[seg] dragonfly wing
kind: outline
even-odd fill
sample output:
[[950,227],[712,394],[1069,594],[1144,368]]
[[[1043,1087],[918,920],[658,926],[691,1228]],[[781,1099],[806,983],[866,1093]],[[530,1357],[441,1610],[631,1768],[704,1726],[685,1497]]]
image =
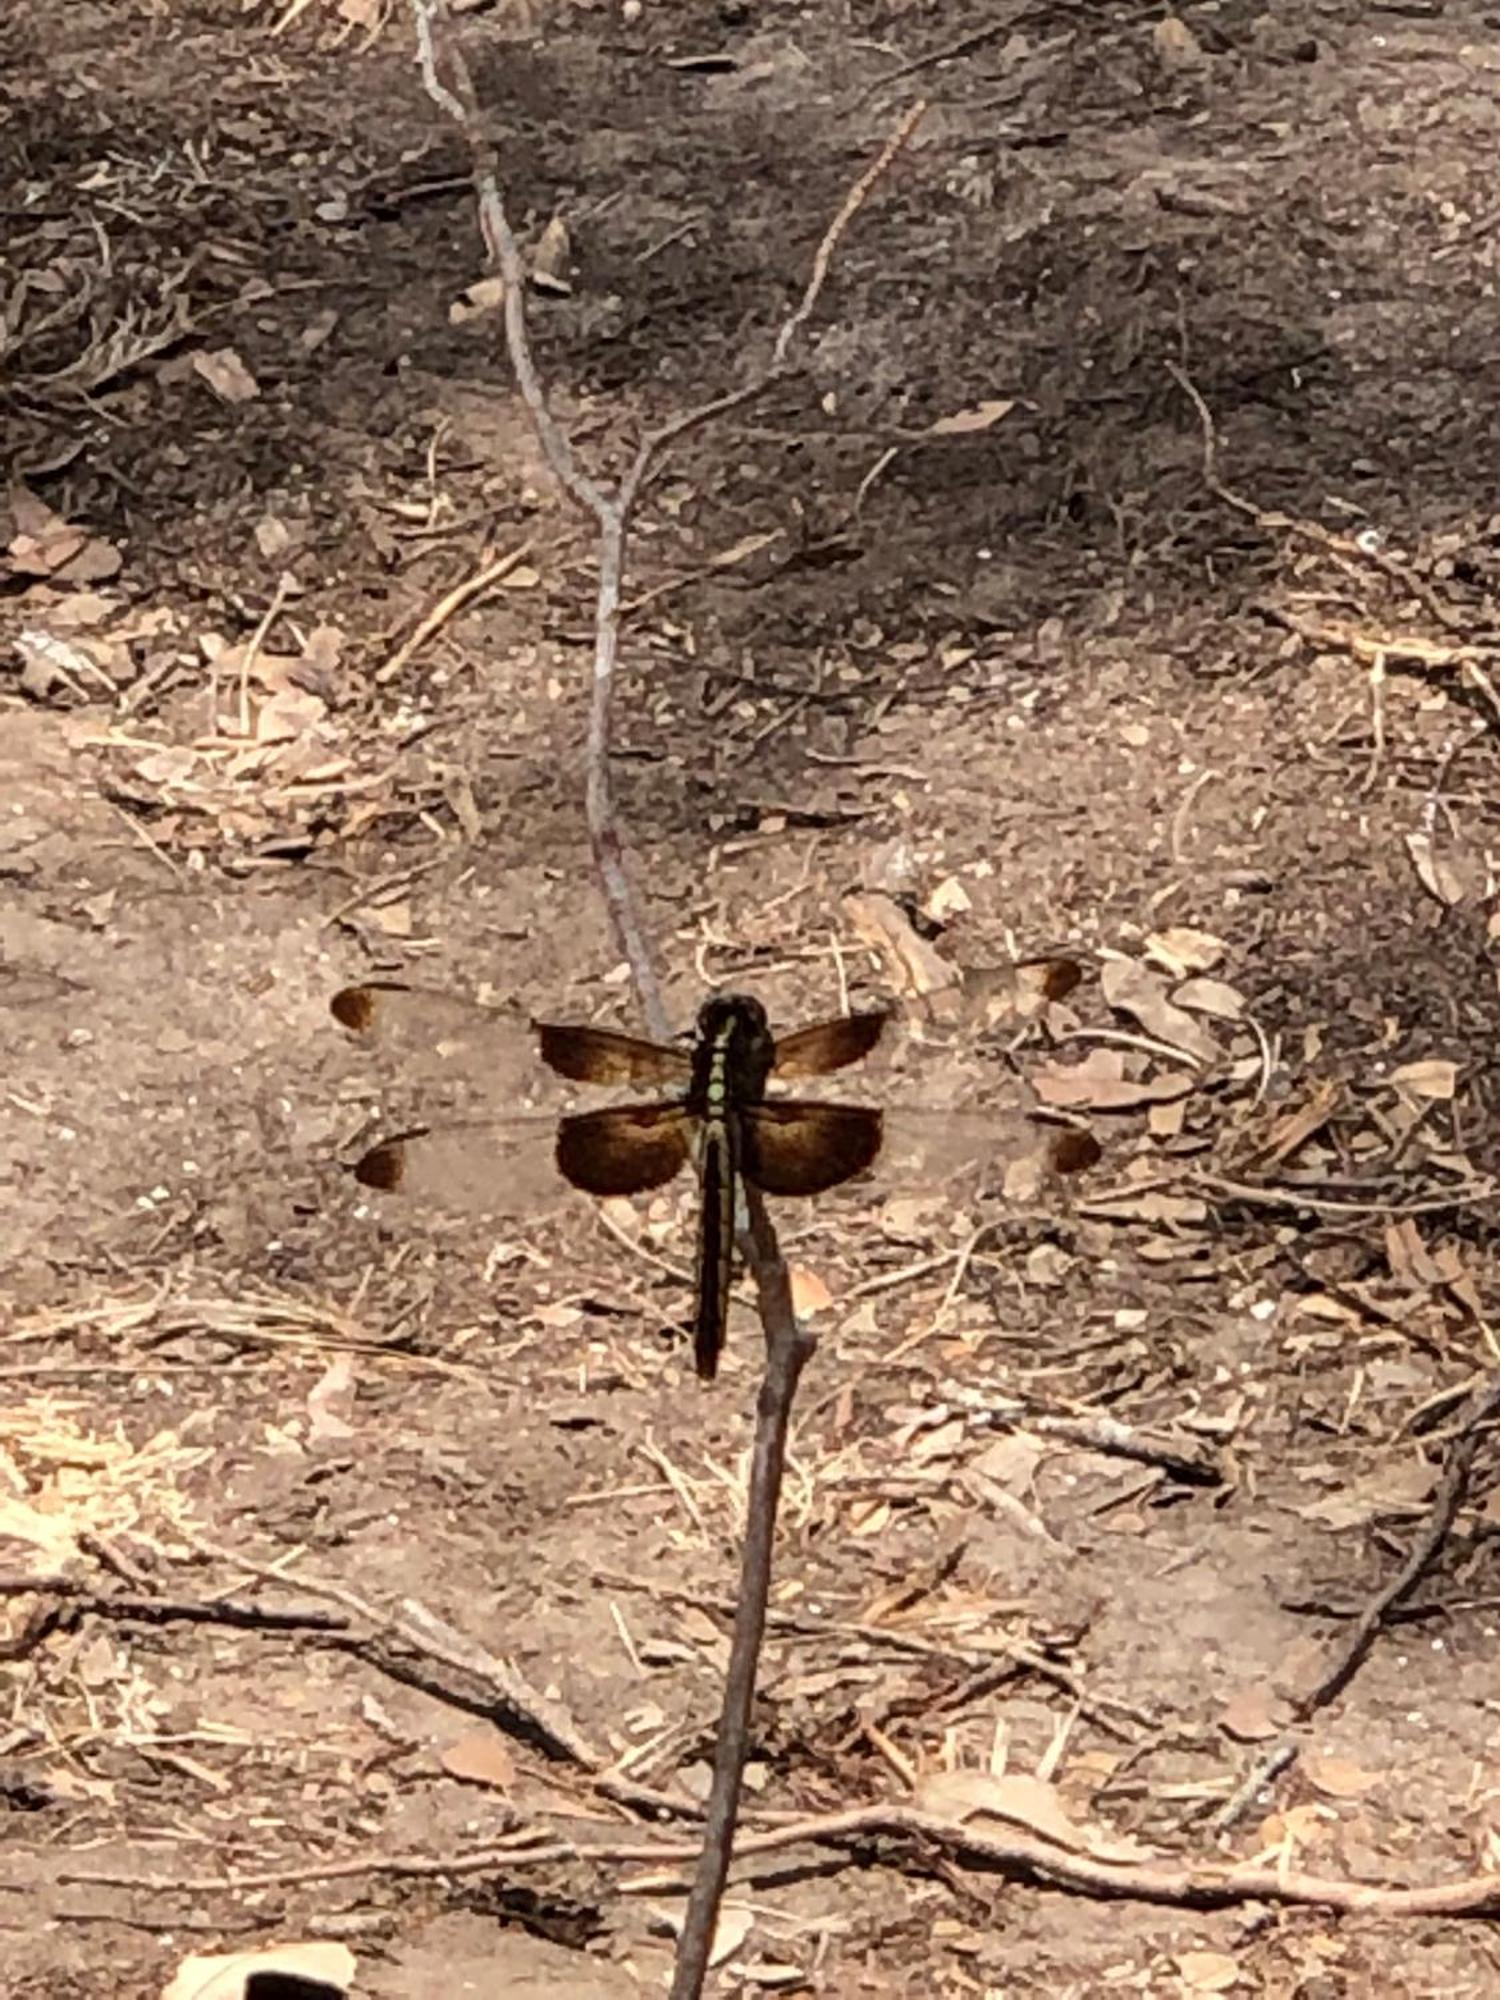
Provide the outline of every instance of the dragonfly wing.
[[743,1170],[747,1179],[772,1195],[810,1195],[819,1193],[863,1173],[875,1159],[882,1145],[883,1113],[872,1107],[831,1102],[777,1100],[745,1108],[740,1114]]
[[552,1071],[571,1080],[603,1084],[648,1083],[687,1085],[692,1075],[692,1056],[687,1050],[646,1040],[611,1029],[543,1022],[534,1025],[541,1059]]
[[656,1105],[623,1106],[563,1117],[558,1123],[555,1151],[557,1166],[567,1181],[584,1192],[603,1197],[636,1193],[662,1185],[674,1177],[690,1160],[696,1121],[680,1103]]
[[777,1077],[804,1078],[836,1071],[862,1059],[876,1046],[893,1015],[890,1009],[881,1009],[830,1019],[794,1031],[776,1040],[773,1072]]
[[554,1206],[568,1190],[556,1160],[558,1123],[554,1117],[474,1121],[418,1128],[380,1140],[353,1165],[354,1176],[363,1185],[382,1192],[395,1192],[444,1207],[491,1215],[525,1215]]
[[1101,1154],[1098,1142],[1086,1128],[1042,1123],[1023,1104],[971,1112],[932,1107],[903,1107],[885,1111],[883,1144],[874,1179],[886,1186],[938,1186],[967,1175],[1006,1174],[1023,1167],[1037,1174],[1072,1175],[1094,1164]]
[[524,1010],[507,1006],[486,1006],[437,989],[378,981],[342,988],[330,1000],[330,1012],[360,1043],[400,1061],[403,1074],[415,1077],[434,1073],[461,1074],[488,1093],[522,1095],[540,1075],[536,1031]]

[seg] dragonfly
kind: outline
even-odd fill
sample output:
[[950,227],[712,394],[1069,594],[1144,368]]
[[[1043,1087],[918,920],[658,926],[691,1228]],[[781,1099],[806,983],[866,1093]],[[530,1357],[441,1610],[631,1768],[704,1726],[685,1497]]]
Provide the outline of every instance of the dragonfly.
[[[877,1105],[769,1094],[775,1086],[841,1071],[872,1053],[895,1017],[890,1007],[846,1013],[774,1037],[762,1002],[747,994],[718,994],[703,1002],[690,1043],[662,1043],[605,1027],[538,1021],[397,981],[346,986],[330,1002],[333,1018],[363,1042],[430,1053],[447,1048],[488,1064],[491,1083],[513,1091],[536,1064],[571,1083],[659,1088],[670,1095],[591,1110],[422,1125],[380,1139],[353,1163],[361,1186],[497,1213],[528,1210],[560,1183],[601,1199],[657,1190],[691,1166],[699,1181],[693,1340],[696,1373],[706,1383],[714,1380],[724,1345],[735,1269],[735,1233],[744,1182],[771,1196],[816,1196],[865,1174],[900,1139],[909,1155],[914,1129],[942,1150],[963,1152],[963,1114],[894,1112]],[[1078,1172],[1098,1157],[1098,1144],[1081,1128],[1062,1126],[1050,1129],[1047,1166],[1060,1173]],[[984,1153],[1017,1137],[1016,1122],[981,1114],[977,1123]]]

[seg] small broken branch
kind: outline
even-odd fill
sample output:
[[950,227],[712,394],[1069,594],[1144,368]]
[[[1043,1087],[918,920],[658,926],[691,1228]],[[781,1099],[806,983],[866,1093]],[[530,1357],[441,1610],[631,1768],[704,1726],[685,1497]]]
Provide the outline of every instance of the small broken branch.
[[425,614],[409,637],[401,643],[374,675],[377,684],[395,679],[419,650],[458,613],[501,582],[523,562],[531,550],[531,542],[524,542],[502,555],[486,560],[480,569],[454,586]]
[[696,2000],[706,1977],[720,1903],[731,1860],[744,1770],[750,1746],[752,1708],[767,1616],[773,1550],[790,1417],[802,1371],[815,1349],[815,1337],[797,1321],[789,1274],[760,1190],[746,1185],[747,1225],[739,1241],[755,1281],[766,1344],[766,1367],[758,1398],[741,1574],[703,1842],[683,1924],[669,2000]]
[[[388,1614],[344,1586],[304,1575],[295,1578],[296,1587],[340,1606],[350,1617],[319,1635],[323,1642],[362,1660],[389,1676],[466,1712],[485,1716],[501,1729],[541,1750],[549,1758],[571,1762],[592,1774],[601,1770],[605,1760],[586,1740],[564,1708],[532,1689],[516,1670],[411,1598],[404,1600],[399,1615]],[[279,1569],[197,1536],[189,1537],[192,1546],[204,1556],[286,1589],[293,1584]]]
[[[1500,1872],[1419,1886],[1399,1886],[1320,1876],[1281,1866],[1235,1863],[1198,1865],[1170,1860],[1118,1862],[1066,1848],[1031,1833],[949,1820],[903,1804],[878,1804],[815,1816],[744,1835],[734,1849],[738,1862],[808,1844],[845,1850],[851,1864],[877,1840],[905,1839],[918,1849],[1018,1880],[1107,1901],[1129,1901],[1200,1910],[1265,1904],[1400,1918],[1493,1916],[1500,1912]],[[138,1890],[151,1896],[229,1894],[317,1879],[347,1878],[361,1873],[440,1877],[509,1870],[569,1858],[604,1864],[676,1868],[697,1852],[690,1842],[554,1840],[533,1829],[519,1829],[505,1841],[446,1855],[378,1854],[257,1874],[179,1878],[68,1868],[57,1878],[63,1882]],[[636,1893],[661,1893],[661,1880],[653,1875],[623,1885]]]
[[1383,1626],[1409,1596],[1438,1557],[1467,1493],[1475,1455],[1483,1428],[1500,1412],[1500,1380],[1499,1376],[1474,1393],[1452,1445],[1426,1521],[1401,1568],[1359,1614],[1325,1674],[1297,1703],[1298,1718],[1304,1721],[1337,1697],[1357,1672]]

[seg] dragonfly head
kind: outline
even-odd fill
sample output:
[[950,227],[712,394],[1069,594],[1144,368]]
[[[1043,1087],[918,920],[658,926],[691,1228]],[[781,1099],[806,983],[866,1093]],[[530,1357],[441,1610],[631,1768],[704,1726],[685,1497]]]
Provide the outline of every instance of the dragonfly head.
[[729,993],[715,995],[706,1000],[700,1008],[697,1019],[697,1029],[700,1038],[706,1041],[719,1039],[727,1028],[734,1028],[741,1043],[754,1042],[769,1036],[768,1017],[762,1004],[753,996]]

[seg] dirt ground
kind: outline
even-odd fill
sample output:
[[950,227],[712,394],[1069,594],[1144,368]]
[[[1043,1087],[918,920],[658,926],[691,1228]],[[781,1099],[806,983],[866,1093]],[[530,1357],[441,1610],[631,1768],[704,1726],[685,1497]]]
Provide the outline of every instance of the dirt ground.
[[[714,985],[751,986],[783,1022],[885,994],[904,1008],[892,1094],[984,1104],[1014,1071],[1091,1125],[1105,1157],[1070,1193],[852,1191],[780,1214],[821,1343],[799,1408],[746,1827],[888,1800],[1158,1863],[1245,1860],[1390,1886],[1442,1886],[1496,1866],[1500,1816],[1491,1454],[1427,1574],[1338,1698],[1292,1714],[1420,1533],[1467,1393],[1493,1364],[1497,995],[1491,857],[1500,653],[1500,351],[1496,344],[1500,19],[1461,0],[1152,6],[939,0],[503,2],[463,16],[526,244],[563,219],[567,254],[531,303],[538,359],[589,465],[617,470],[637,432],[743,380],[796,298],[828,216],[916,94],[930,111],[843,245],[794,379],[686,443],[644,503],[632,555],[616,773],[621,813],[677,1017]],[[343,1167],[365,1134],[426,1104],[427,1068],[373,1065],[327,1018],[331,991],[372,973],[503,998],[559,1019],[633,1019],[581,818],[593,547],[543,466],[504,364],[460,144],[424,94],[401,7],[216,0],[12,1],[0,22],[0,400],[10,496],[0,544],[0,1539],[0,1987],[47,2000],[158,1995],[184,1955],[318,1937],[352,1949],[362,1994],[660,1992],[681,1876],[662,1861],[705,1791],[734,1584],[759,1336],[742,1304],[719,1385],[700,1394],[681,1340],[687,1194],[495,1225],[362,1201]],[[1342,1916],[1295,1904],[1104,1901],[885,1836],[766,1850],[735,1872],[719,1991],[840,1995],[1476,1995],[1500,1991],[1500,1946],[1482,1915]],[[1068,999],[1018,1018],[982,970],[1064,950],[1086,973]],[[501,1662],[573,1746],[517,1728]],[[423,616],[502,555],[512,566],[422,637]]]

